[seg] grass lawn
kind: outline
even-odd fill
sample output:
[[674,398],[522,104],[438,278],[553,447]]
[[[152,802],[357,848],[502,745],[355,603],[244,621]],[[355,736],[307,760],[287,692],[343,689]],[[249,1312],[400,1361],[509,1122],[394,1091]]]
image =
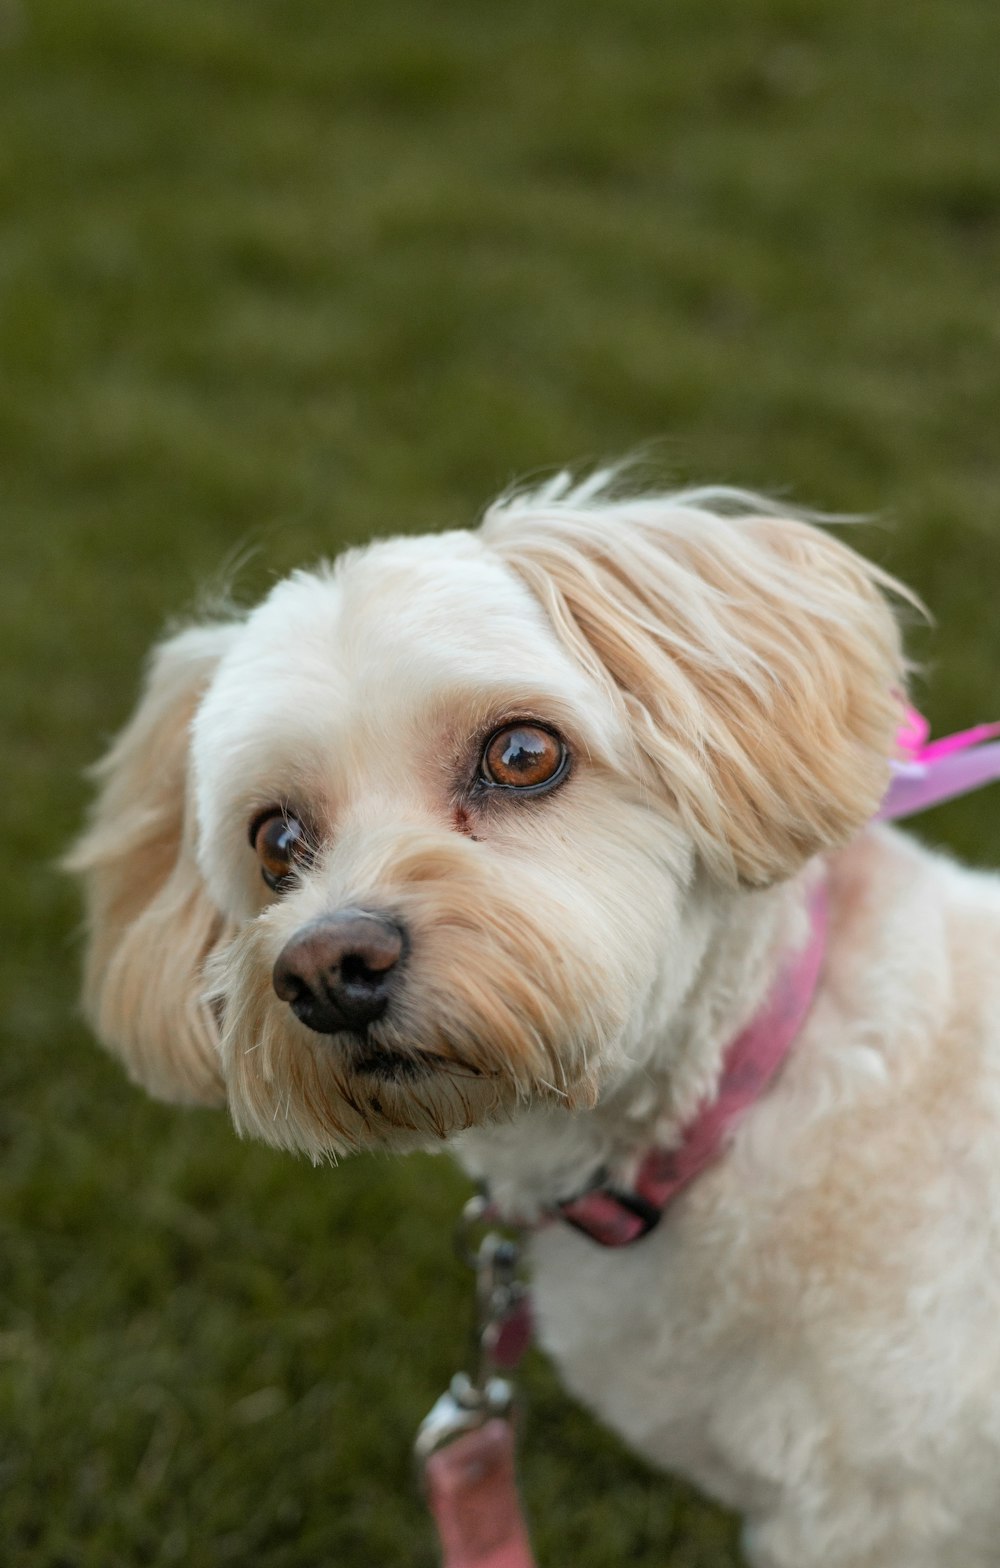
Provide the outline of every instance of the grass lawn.
[[[923,593],[941,624],[915,641],[927,672],[919,692],[938,730],[1000,715],[1000,158],[1000,7],[988,0],[381,0],[0,0],[0,485],[4,835],[19,863],[0,883],[3,1179],[0,1189],[0,1557],[33,1568],[430,1568],[436,1553],[409,1473],[410,1432],[453,1370],[468,1308],[448,1232],[466,1186],[445,1159],[358,1159],[331,1173],[237,1142],[222,1117],[149,1104],[96,1049],[75,1015],[77,902],[51,865],[79,822],[86,794],[81,772],[128,713],[143,652],[160,628],[236,565],[240,595],[259,594],[278,572],[376,532],[461,524],[515,474],[648,444],[676,480],[726,479],[830,508],[878,513],[861,543]],[[732,1523],[632,1459],[570,1404],[539,1357],[531,1357],[523,1477],[543,1568],[728,1568],[738,1562]],[[980,860],[1000,864],[997,792],[928,816],[921,830]]]

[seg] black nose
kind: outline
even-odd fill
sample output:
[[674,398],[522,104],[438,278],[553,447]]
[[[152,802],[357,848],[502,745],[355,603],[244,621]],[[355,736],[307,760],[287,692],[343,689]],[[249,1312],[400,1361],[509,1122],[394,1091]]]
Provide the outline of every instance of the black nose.
[[273,986],[278,997],[289,1003],[298,1020],[320,1034],[334,1034],[344,1030],[361,1031],[382,1016],[388,1003],[394,973],[408,946],[404,928],[384,915],[352,907],[314,921],[302,928],[283,948],[273,967]]

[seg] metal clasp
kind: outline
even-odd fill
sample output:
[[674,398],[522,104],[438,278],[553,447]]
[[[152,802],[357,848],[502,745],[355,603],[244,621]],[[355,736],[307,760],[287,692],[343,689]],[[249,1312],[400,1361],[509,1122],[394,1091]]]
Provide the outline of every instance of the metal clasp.
[[519,1274],[521,1251],[518,1241],[493,1230],[487,1230],[474,1250],[471,1242],[476,1229],[491,1217],[485,1200],[475,1197],[465,1206],[456,1237],[457,1253],[475,1271],[475,1324],[473,1350],[474,1374],[456,1372],[447,1391],[439,1398],[421,1424],[415,1442],[415,1456],[421,1469],[437,1450],[466,1433],[478,1429],[494,1418],[510,1415],[515,1401],[513,1382],[502,1374],[508,1364],[503,1354],[503,1332],[526,1307],[526,1288]]
[[483,1387],[477,1387],[465,1372],[455,1374],[447,1391],[441,1395],[419,1427],[414,1447],[415,1458],[422,1469],[431,1456],[447,1444],[466,1433],[477,1430],[493,1417],[507,1417],[514,1404],[514,1387],[508,1380],[498,1377],[491,1378]]

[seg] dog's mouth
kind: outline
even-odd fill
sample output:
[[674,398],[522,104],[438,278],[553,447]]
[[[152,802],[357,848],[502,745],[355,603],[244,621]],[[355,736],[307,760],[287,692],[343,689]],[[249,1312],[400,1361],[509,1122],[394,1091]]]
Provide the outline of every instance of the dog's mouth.
[[481,1078],[487,1075],[474,1065],[415,1047],[403,1050],[379,1043],[370,1033],[358,1034],[344,1032],[334,1037],[335,1047],[342,1050],[352,1073],[371,1081],[402,1084],[410,1083],[444,1072],[454,1076]]
[[352,1055],[350,1065],[355,1074],[371,1079],[397,1083],[421,1079],[434,1070],[431,1063],[417,1056],[373,1048],[369,1041],[359,1041],[357,1051]]

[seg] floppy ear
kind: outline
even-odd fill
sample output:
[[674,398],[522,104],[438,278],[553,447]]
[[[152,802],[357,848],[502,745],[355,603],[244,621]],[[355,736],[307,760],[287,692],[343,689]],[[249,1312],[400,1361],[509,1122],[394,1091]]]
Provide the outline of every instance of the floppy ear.
[[841,845],[874,814],[888,785],[906,673],[898,629],[885,595],[905,591],[829,533],[796,518],[761,515],[753,498],[717,491],[615,500],[582,490],[513,497],[496,505],[483,521],[485,539],[517,571],[542,603],[562,639],[628,713],[645,787],[667,795],[714,876],[760,886],[789,876],[812,854]]
[[101,786],[88,829],[66,860],[67,869],[82,874],[86,888],[88,942],[85,962],[84,1007],[100,1039],[123,1058],[131,1076],[158,1097],[191,1102],[224,1103],[225,1093],[218,1055],[215,1019],[202,997],[201,974],[204,961],[223,935],[223,918],[209,898],[195,860],[189,799],[188,760],[190,724],[201,696],[236,628],[223,624],[192,628],[169,639],[154,652],[138,709],[95,771]]

